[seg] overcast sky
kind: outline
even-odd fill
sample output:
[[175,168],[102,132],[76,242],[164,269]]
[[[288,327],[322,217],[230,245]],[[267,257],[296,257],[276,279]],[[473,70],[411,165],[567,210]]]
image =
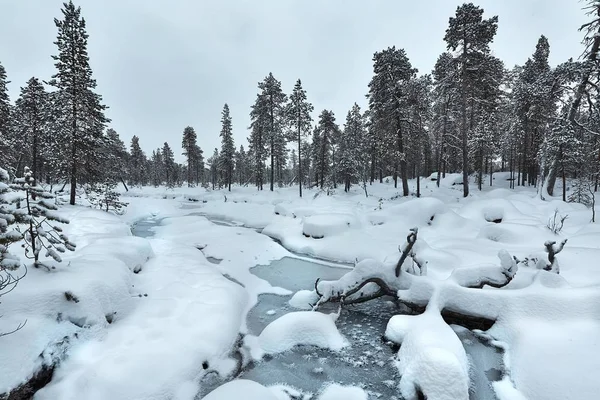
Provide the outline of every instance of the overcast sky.
[[[168,140],[181,162],[181,139],[183,128],[190,124],[197,130],[200,145],[208,156],[219,146],[220,114],[224,103],[229,103],[233,120],[236,145],[247,145],[250,106],[255,100],[258,82],[271,72],[282,82],[284,91],[289,94],[297,78],[301,78],[309,99],[315,106],[315,117],[324,108],[333,109],[340,125],[353,102],[365,105],[365,95],[372,72],[372,56],[374,52],[393,45],[405,49],[413,65],[422,73],[430,72],[439,54],[445,50],[443,39],[448,21],[461,1],[447,0],[412,1],[405,0],[77,0],[88,26],[90,62],[98,85],[97,91],[110,108],[107,113],[112,125],[129,147],[130,136],[138,135],[143,149],[148,153]],[[549,37],[551,64],[557,64],[571,57],[577,58],[582,50],[579,26],[586,21],[581,2],[574,0],[487,0],[474,2],[485,8],[485,17],[499,15],[499,30],[491,49],[508,66],[522,64],[532,53],[541,33]],[[21,86],[32,76],[47,80],[55,72],[51,54],[56,54],[54,17],[61,17],[62,0],[0,0],[0,61],[7,70],[11,100],[17,97]]]

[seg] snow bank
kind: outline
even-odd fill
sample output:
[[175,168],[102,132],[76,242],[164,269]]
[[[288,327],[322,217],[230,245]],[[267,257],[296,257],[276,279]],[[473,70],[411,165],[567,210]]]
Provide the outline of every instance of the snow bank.
[[469,400],[469,363],[462,344],[452,329],[446,324],[437,312],[427,312],[421,315],[415,316],[397,315],[391,318],[386,329],[386,338],[401,344],[396,365],[401,377],[399,387],[401,394],[408,399],[417,399],[417,389],[422,392],[428,400]]
[[260,384],[250,380],[239,379],[227,383],[214,390],[202,399],[205,400],[233,400],[237,399],[252,400],[280,400],[273,391]]
[[304,218],[302,231],[305,236],[309,236],[313,238],[318,239],[339,234],[349,229],[355,229],[360,227],[360,222],[353,214],[339,214],[322,214],[310,216]]
[[319,312],[307,311],[300,311],[286,314],[267,325],[258,337],[246,336],[246,342],[250,348],[254,359],[260,359],[265,354],[272,354],[284,352],[298,345],[310,345],[337,351],[348,345],[347,341],[339,332],[335,324],[337,318],[337,314],[324,314]]
[[296,292],[289,301],[290,305],[295,308],[305,310],[310,310],[315,303],[319,300],[319,297],[314,290],[301,290]]
[[136,266],[143,265],[152,254],[152,248],[142,239],[132,237],[128,225],[119,221],[118,217],[99,211],[89,210],[78,207],[65,207],[64,213],[70,218],[72,224],[65,226],[65,232],[78,244],[77,251],[65,256],[62,263],[56,265],[56,269],[50,271],[32,268],[14,291],[2,297],[2,317],[0,321],[0,332],[12,331],[20,322],[28,321],[24,328],[0,339],[0,352],[3,356],[0,365],[0,394],[15,387],[27,380],[44,364],[50,364],[64,357],[65,351],[77,343],[78,339],[83,340],[102,338],[111,324],[125,320],[135,309],[138,292],[134,286],[135,276],[132,271]]
[[323,391],[318,398],[318,400],[368,400],[368,396],[366,392],[359,387],[351,386],[343,386],[334,383],[326,387]]

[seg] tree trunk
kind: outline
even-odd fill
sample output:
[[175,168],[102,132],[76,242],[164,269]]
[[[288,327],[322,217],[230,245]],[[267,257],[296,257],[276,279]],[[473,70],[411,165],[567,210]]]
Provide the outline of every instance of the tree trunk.
[[[298,143],[298,172],[299,180],[298,178],[299,186],[299,197],[302,198],[302,179],[303,181],[302,166],[301,145],[301,132],[300,121],[298,121],[298,131],[297,135]],[[300,113],[300,109],[298,112]]]

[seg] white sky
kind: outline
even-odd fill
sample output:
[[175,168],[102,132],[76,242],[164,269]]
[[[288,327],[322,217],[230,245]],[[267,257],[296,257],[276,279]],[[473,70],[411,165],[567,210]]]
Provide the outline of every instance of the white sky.
[[[112,120],[111,125],[128,145],[132,135],[137,134],[146,153],[168,141],[182,162],[180,146],[183,129],[189,124],[197,130],[200,145],[208,157],[219,146],[220,114],[224,102],[229,103],[233,119],[236,147],[247,144],[250,107],[255,100],[258,82],[271,72],[282,82],[284,90],[289,94],[297,78],[301,78],[309,99],[315,106],[315,118],[323,108],[332,109],[341,125],[354,101],[364,106],[368,83],[372,74],[372,56],[374,52],[393,45],[405,49],[413,65],[422,73],[430,73],[439,54],[445,50],[443,39],[449,18],[461,2],[452,0],[324,0],[77,0],[88,25],[90,60],[104,103],[110,107],[107,114]],[[538,38],[542,33],[550,39],[552,65],[579,56],[582,50],[579,26],[587,20],[581,8],[584,4],[576,0],[483,0],[474,2],[484,8],[486,17],[499,15],[499,30],[491,49],[508,66],[522,64],[533,52]],[[18,96],[20,87],[32,76],[47,80],[55,71],[51,54],[56,54],[54,17],[61,17],[62,0],[0,0],[0,61],[7,70],[11,100]]]

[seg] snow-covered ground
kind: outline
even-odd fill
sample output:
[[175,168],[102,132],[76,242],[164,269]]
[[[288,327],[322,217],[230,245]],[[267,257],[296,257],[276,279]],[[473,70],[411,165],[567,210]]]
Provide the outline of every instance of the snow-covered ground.
[[[497,173],[493,185],[464,199],[454,176],[448,176],[438,188],[433,181],[421,181],[422,198],[400,196],[392,183],[377,183],[369,187],[369,198],[357,186],[348,194],[339,189],[331,196],[314,189],[306,190],[303,199],[297,197],[297,187],[258,192],[253,187],[236,187],[229,191],[207,191],[201,188],[132,188],[122,196],[130,205],[122,217],[78,206],[61,208],[72,221],[65,229],[78,248],[51,272],[32,269],[16,290],[0,298],[0,332],[8,331],[27,319],[24,329],[0,339],[0,394],[29,379],[40,366],[61,359],[51,383],[37,393],[35,399],[165,399],[192,400],[200,392],[204,376],[216,372],[223,376],[235,371],[238,361],[231,351],[241,334],[247,334],[246,315],[262,293],[291,294],[252,274],[251,268],[288,256],[304,255],[352,264],[369,258],[381,263],[394,263],[399,257],[398,246],[404,243],[410,228],[420,228],[415,253],[427,263],[428,277],[445,283],[454,269],[498,265],[498,251],[503,250],[520,259],[545,259],[544,242],[569,239],[559,258],[560,276],[520,263],[515,279],[504,289],[483,288],[476,298],[447,283],[445,304],[469,300],[469,309],[498,320],[488,334],[506,349],[505,360],[509,375],[493,385],[500,400],[595,399],[600,388],[595,377],[600,371],[600,223],[590,223],[591,211],[580,205],[538,199],[533,188],[509,189],[505,174]],[[257,337],[245,337],[256,343],[255,356],[286,350],[295,344],[314,344],[337,349],[353,342],[335,332],[335,317],[303,311],[276,321]],[[403,357],[412,353],[409,345],[399,352],[399,371],[419,375],[418,362],[443,359],[456,367],[457,374],[464,374],[464,354],[455,345],[450,352],[438,343],[436,319],[422,318],[414,327],[428,333],[411,339],[412,347],[435,345],[442,350],[421,353],[413,364]],[[289,399],[282,387],[265,388],[245,380],[214,391],[207,399],[236,399],[230,393],[257,393],[256,398]],[[365,399],[367,395],[358,388],[331,386],[318,395],[318,399]],[[141,220],[157,222],[150,237],[134,237],[130,226]],[[561,232],[556,235],[546,227],[555,210],[568,217]],[[302,292],[296,299],[301,304],[312,298],[309,292]]]

